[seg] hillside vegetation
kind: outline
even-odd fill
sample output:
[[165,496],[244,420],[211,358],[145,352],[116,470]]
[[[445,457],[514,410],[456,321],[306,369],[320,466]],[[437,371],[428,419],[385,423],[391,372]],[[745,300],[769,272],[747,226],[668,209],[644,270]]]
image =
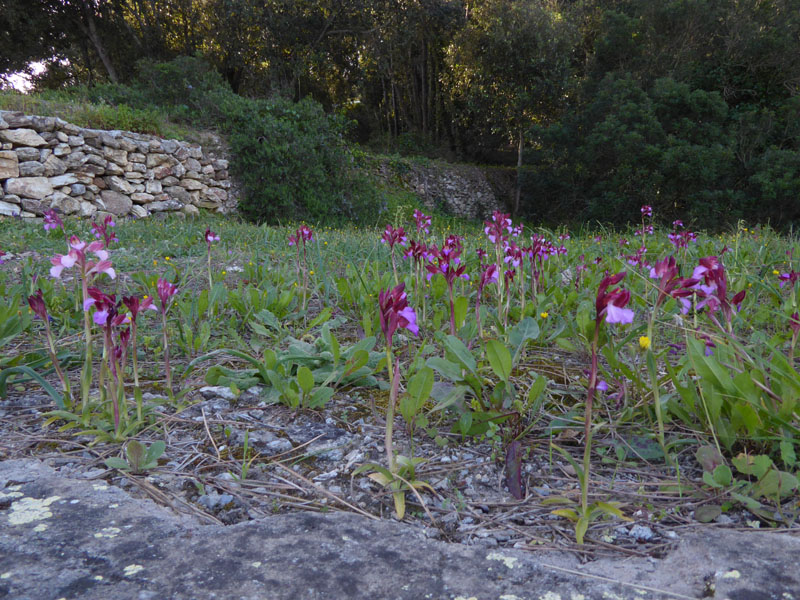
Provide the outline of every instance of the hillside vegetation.
[[[165,113],[180,126],[214,127],[230,135],[247,192],[244,209],[253,219],[272,220],[289,206],[312,219],[333,213],[354,216],[366,205],[362,182],[354,173],[353,142],[380,150],[515,167],[517,179],[511,202],[514,213],[542,222],[597,220],[620,225],[643,204],[652,205],[665,223],[690,217],[698,226],[720,228],[744,218],[791,229],[800,215],[800,0],[592,0],[531,2],[527,0],[413,0],[408,2],[351,0],[212,0],[102,1],[6,0],[0,13],[1,78],[41,60],[46,69],[33,80],[35,91],[54,90],[118,107],[127,125],[149,128]],[[89,116],[108,121],[103,107]]]

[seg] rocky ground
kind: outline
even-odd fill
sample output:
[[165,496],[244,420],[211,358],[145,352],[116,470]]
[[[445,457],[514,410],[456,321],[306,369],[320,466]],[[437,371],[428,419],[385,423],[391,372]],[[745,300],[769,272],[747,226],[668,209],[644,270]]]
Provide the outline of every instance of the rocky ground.
[[[186,397],[187,408],[160,414],[157,425],[138,438],[147,444],[161,438],[167,447],[157,467],[138,474],[106,468],[106,458],[125,455],[118,445],[91,445],[91,438],[58,431],[58,422],[43,428],[49,403],[41,396],[14,393],[0,405],[0,455],[16,475],[5,477],[0,506],[8,516],[1,528],[35,547],[38,533],[13,526],[18,497],[40,502],[62,494],[59,486],[80,482],[81,498],[102,487],[119,491],[126,505],[149,512],[156,506],[177,536],[163,543],[180,548],[178,531],[188,522],[197,542],[214,556],[228,548],[234,554],[239,534],[250,540],[248,531],[276,527],[300,537],[289,544],[306,548],[292,560],[317,564],[308,542],[295,528],[299,522],[330,529],[330,536],[346,524],[373,531],[377,546],[394,548],[399,539],[415,557],[425,556],[414,548],[436,548],[435,553],[484,561],[494,551],[534,565],[524,578],[502,578],[508,584],[430,587],[429,597],[555,598],[548,591],[576,598],[596,588],[617,596],[599,595],[595,597],[634,597],[624,583],[640,583],[670,597],[708,597],[720,583],[754,589],[751,578],[765,575],[761,566],[731,559],[725,539],[770,546],[778,565],[800,540],[758,530],[768,524],[734,508],[706,525],[696,521],[695,511],[716,500],[702,485],[699,469],[690,454],[678,457],[682,466],[680,485],[673,471],[647,461],[598,463],[593,470],[592,491],[595,498],[618,501],[629,520],[597,520],[591,525],[584,545],[576,545],[572,523],[552,514],[554,498],[579,499],[576,474],[568,462],[549,451],[551,437],[578,456],[580,450],[568,430],[535,432],[526,438],[524,466],[525,499],[516,501],[505,487],[505,472],[496,455],[498,447],[489,440],[465,443],[456,435],[443,434],[435,441],[418,431],[412,455],[426,459],[416,473],[434,489],[407,495],[408,512],[402,524],[395,520],[391,496],[365,475],[352,476],[359,464],[385,462],[380,406],[374,412],[364,398],[338,393],[324,412],[296,411],[263,402],[257,387],[236,397],[228,388],[206,387]],[[683,552],[694,553],[691,580],[653,579],[646,585],[633,575],[663,571]],[[722,597],[790,599],[800,582],[767,578],[778,596],[730,595]],[[313,586],[313,592],[283,595],[254,590],[240,597],[331,597],[334,588]],[[101,597],[87,587],[74,596],[52,588],[42,595],[25,596],[12,586],[6,597]],[[531,592],[525,582],[543,564],[551,564],[552,589],[538,582]],[[409,453],[411,439],[398,418],[394,440],[400,453]],[[25,482],[18,474],[30,467],[44,482],[31,488],[13,488]],[[91,524],[99,532],[114,526],[116,507]],[[171,597],[197,597],[190,587],[173,590]],[[399,577],[402,571],[387,558],[382,568]],[[169,551],[154,557],[149,570],[169,556]],[[333,546],[327,561],[345,560]],[[363,584],[384,598],[376,582]],[[573,587],[559,588],[561,578],[575,582]],[[58,525],[60,532],[70,539],[69,525]],[[448,575],[459,581],[467,575],[456,570]],[[391,589],[399,597],[424,597]],[[604,578],[622,583],[598,587]],[[419,558],[402,558],[408,569]],[[359,597],[339,590],[336,597]],[[94,573],[89,564],[74,569]]]

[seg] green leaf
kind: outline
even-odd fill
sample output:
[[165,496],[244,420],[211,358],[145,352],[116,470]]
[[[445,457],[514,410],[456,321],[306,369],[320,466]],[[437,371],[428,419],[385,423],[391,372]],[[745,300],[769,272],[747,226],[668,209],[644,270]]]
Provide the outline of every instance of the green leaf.
[[466,319],[467,312],[469,307],[469,299],[463,296],[459,296],[454,299],[454,318],[456,326],[459,330],[462,327]]
[[773,463],[769,456],[763,455],[752,455],[741,453],[731,461],[740,473],[753,476],[760,480],[772,467]]
[[474,374],[476,374],[477,364],[473,355],[463,342],[458,338],[448,334],[444,339],[444,346],[455,356],[462,366]]
[[713,472],[716,467],[721,464],[724,464],[724,459],[715,446],[702,446],[695,451],[695,456],[698,462],[703,467],[704,471]]
[[314,391],[308,403],[308,408],[315,409],[323,408],[331,398],[335,392],[334,388],[324,387],[320,387]]
[[163,440],[159,440],[152,443],[148,449],[146,454],[145,461],[146,463],[150,463],[154,462],[163,455],[166,445]]
[[536,320],[531,317],[526,317],[510,330],[509,341],[514,350],[513,360],[516,362],[527,341],[537,339],[540,333],[540,329]]
[[105,460],[104,462],[107,467],[124,471],[128,471],[132,469],[126,460],[118,457],[113,457]]
[[298,370],[297,375],[297,379],[298,383],[304,394],[310,393],[313,388],[314,384],[314,380],[313,375],[310,369],[305,366],[301,366]]
[[279,321],[275,315],[267,309],[263,309],[254,315],[254,317],[264,324],[278,331],[282,330],[281,329],[281,325]]
[[459,382],[463,380],[462,371],[459,365],[440,357],[431,357],[426,361],[426,365],[438,372],[439,374],[453,382]]
[[713,479],[719,486],[726,487],[730,485],[733,479],[732,470],[726,465],[723,464],[716,467],[713,472]]
[[780,442],[780,446],[781,458],[784,464],[788,467],[793,467],[797,461],[794,446],[793,440],[788,440],[784,439],[784,440]]
[[721,506],[715,505],[704,505],[699,507],[695,511],[695,520],[702,523],[708,523],[712,521],[722,514]]
[[497,377],[504,381],[508,381],[511,373],[512,365],[511,355],[508,349],[501,341],[491,339],[486,342],[486,353],[491,367]]

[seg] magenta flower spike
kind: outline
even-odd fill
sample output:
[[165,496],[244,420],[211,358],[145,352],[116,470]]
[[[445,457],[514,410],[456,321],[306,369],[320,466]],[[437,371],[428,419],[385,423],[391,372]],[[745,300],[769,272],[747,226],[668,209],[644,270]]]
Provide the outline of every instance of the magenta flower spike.
[[403,227],[400,227],[396,229],[391,225],[387,225],[381,239],[381,243],[387,243],[392,250],[396,244],[404,247],[408,244],[408,239],[405,231]]
[[407,296],[404,290],[405,284],[401,283],[391,290],[384,290],[379,293],[380,325],[386,340],[387,348],[391,348],[393,334],[399,328],[405,328],[417,336],[419,332],[416,314],[413,308],[408,305]]
[[96,222],[93,222],[91,228],[95,236],[99,241],[102,237],[102,247],[107,248],[112,242],[119,241],[113,229],[116,225],[116,224],[111,215],[107,215],[101,225]]
[[617,284],[626,276],[626,272],[621,272],[614,275],[605,277],[601,282],[598,291],[596,299],[596,322],[598,325],[604,320],[608,323],[617,323],[628,324],[632,323],[634,315],[633,311],[624,307],[630,302],[630,292],[619,288],[609,291],[608,288]]
[[419,209],[415,209],[413,213],[413,217],[415,221],[417,230],[417,235],[419,235],[423,232],[430,235],[431,217],[424,214]]
[[44,213],[44,231],[55,230],[63,227],[63,222],[58,215],[55,209],[50,209]]
[[644,205],[641,207],[641,211],[642,217],[652,217],[652,210],[653,210],[651,205]]
[[28,303],[33,312],[44,321],[48,322],[48,316],[46,306],[43,297],[43,293],[41,289],[38,289],[36,293],[28,297]]
[[157,293],[160,301],[162,313],[166,313],[170,299],[177,293],[177,286],[162,278],[159,278],[157,282]]
[[220,241],[219,235],[207,228],[204,235],[204,238],[210,250],[212,243]]

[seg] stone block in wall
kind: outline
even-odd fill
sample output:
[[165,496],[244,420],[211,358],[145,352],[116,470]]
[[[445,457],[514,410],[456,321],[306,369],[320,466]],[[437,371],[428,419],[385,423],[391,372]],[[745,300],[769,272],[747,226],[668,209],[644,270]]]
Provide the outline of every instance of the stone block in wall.
[[37,161],[27,161],[19,163],[19,177],[40,177],[45,175],[45,168],[43,164]]
[[105,171],[107,175],[116,175],[120,176],[124,175],[124,169],[116,163],[112,162],[108,162],[105,167]]
[[103,131],[98,132],[97,140],[101,147],[104,146],[111,149],[119,149],[120,147],[118,139],[109,132]]
[[49,148],[44,148],[39,150],[39,156],[38,160],[43,163],[51,156],[52,152],[53,151]]
[[134,140],[124,137],[119,137],[119,148],[129,153],[136,152],[138,148]]
[[67,143],[72,147],[78,147],[84,145],[84,137],[79,135],[69,135],[67,141]]
[[5,129],[9,128],[8,123],[7,123],[2,115],[0,115],[0,130]]
[[181,147],[178,141],[174,140],[161,140],[161,146],[163,151],[167,154],[174,154]]
[[172,176],[172,167],[165,165],[157,167],[153,170],[153,176],[155,179],[162,180],[168,177]]
[[171,186],[173,187],[164,188],[164,192],[171,198],[178,200],[184,204],[188,204],[192,203],[192,198],[190,193],[182,187],[176,186]]
[[63,161],[69,171],[71,169],[76,169],[82,166],[87,161],[87,156],[83,152],[79,151],[74,151],[63,159]]
[[85,184],[81,183],[75,183],[70,186],[70,194],[74,196],[83,196],[86,192],[86,188]]
[[170,175],[162,179],[161,183],[164,188],[173,187],[179,186],[179,180],[175,177]]
[[172,169],[172,175],[177,178],[180,179],[184,177],[186,173],[186,168],[180,163],[175,164],[171,167]]
[[180,181],[180,186],[188,191],[195,191],[204,189],[205,186],[199,181],[197,179],[193,179],[185,178]]
[[132,163],[146,163],[146,155],[138,152],[133,152],[128,155],[128,161]]
[[3,112],[3,117],[9,128],[32,128],[32,118],[24,113],[15,111]]
[[81,168],[81,172],[85,173],[90,174],[96,177],[99,177],[105,174],[106,170],[105,168],[97,165],[91,164],[84,164]]
[[34,160],[38,161],[40,157],[40,152],[38,149],[25,147],[21,147],[14,150],[20,162],[30,161]]
[[134,203],[139,204],[146,204],[155,201],[155,196],[148,193],[139,192],[131,194],[131,199]]
[[165,154],[157,153],[151,153],[146,156],[145,165],[146,163],[147,168],[151,168],[159,166],[165,163],[169,160],[169,156]]
[[198,160],[190,157],[186,159],[183,163],[187,170],[188,171],[194,171],[199,172],[202,170],[202,166]]
[[131,198],[118,192],[111,190],[105,190],[101,192],[101,202],[102,200],[104,210],[116,216],[122,216],[128,214],[133,204]]
[[36,116],[31,116],[31,127],[39,132],[53,132],[55,128],[56,122],[56,117]]
[[211,163],[215,171],[227,170],[229,166],[229,161],[224,159],[216,159]]
[[103,156],[108,160],[120,166],[124,166],[128,163],[127,155],[128,157],[128,152],[124,150],[105,146],[103,149]]
[[56,117],[55,122],[56,128],[65,133],[69,136],[76,136],[81,133],[81,129],[77,126],[73,124]]
[[49,177],[63,174],[67,171],[67,167],[66,163],[54,155],[50,155],[44,162],[45,176]]
[[188,148],[189,157],[200,160],[202,157],[202,148],[195,144]]
[[14,178],[19,177],[19,161],[17,153],[10,151],[0,151],[0,179]]
[[23,209],[34,214],[38,216],[42,216],[49,207],[49,203],[44,202],[40,200],[25,198],[20,201],[20,203]]
[[147,205],[147,209],[151,212],[156,212],[173,211],[180,210],[184,205],[184,203],[174,199],[163,201],[158,201],[152,202]]
[[67,186],[78,183],[78,176],[74,173],[68,173],[57,176],[51,177],[48,179],[53,187]]
[[205,177],[209,177],[213,178],[215,172],[213,166],[209,164],[208,164],[204,166],[203,165],[201,172]]
[[94,215],[97,211],[97,207],[91,202],[83,199],[80,203],[80,207],[78,213],[79,216],[84,217],[90,217]]
[[0,201],[0,215],[7,216],[19,216],[21,212],[21,207],[18,205],[9,203],[4,201]]
[[71,154],[72,150],[71,145],[64,143],[57,145],[53,150],[53,154],[58,157],[66,156]]
[[78,211],[80,207],[80,201],[77,199],[60,192],[54,192],[50,201],[50,207],[59,210],[64,214],[72,214]]
[[12,194],[27,198],[42,199],[52,194],[54,190],[48,179],[44,177],[30,177],[26,178],[13,178],[6,180],[4,188],[6,194]]
[[149,211],[144,206],[138,205],[134,205],[131,209],[131,215],[137,218],[145,218],[149,216]]
[[195,206],[191,204],[187,204],[181,208],[181,212],[188,217],[195,217],[199,215],[199,209]]
[[185,161],[190,156],[188,148],[184,147],[185,146],[180,146],[174,153],[174,157],[181,162]]
[[116,192],[124,194],[130,194],[134,192],[132,186],[126,179],[115,176],[112,176],[104,178],[108,188]]
[[[0,193],[0,198],[6,202],[14,204],[21,204],[21,197],[11,194],[6,194]],[[2,188],[0,185],[0,192],[2,192]]]
[[149,180],[145,182],[145,192],[149,194],[157,194],[163,192],[162,182],[157,180]]
[[55,134],[57,140],[62,143],[68,143],[69,138],[66,133],[65,133],[61,131],[56,131]]
[[7,129],[5,130],[0,130],[0,140],[11,143],[17,146],[41,147],[47,145],[47,141],[40,136],[37,132],[32,129]]
[[130,172],[140,174],[142,178],[147,171],[145,164],[141,163],[129,163],[128,166],[130,168]]

